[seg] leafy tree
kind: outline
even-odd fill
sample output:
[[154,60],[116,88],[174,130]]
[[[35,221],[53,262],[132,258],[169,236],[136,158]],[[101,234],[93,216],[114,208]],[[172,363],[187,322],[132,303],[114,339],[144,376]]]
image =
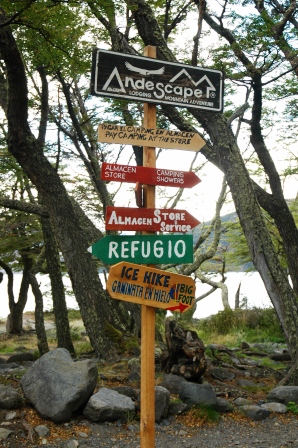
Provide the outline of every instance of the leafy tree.
[[[49,105],[50,119],[71,142],[82,160],[103,207],[113,199],[104,184],[98,181],[98,167],[106,155],[102,148],[97,146],[94,131],[95,110],[87,91],[83,89],[84,78],[91,65],[86,53],[96,41],[100,46],[107,42],[112,50],[139,55],[145,45],[156,46],[158,59],[198,64],[222,69],[226,80],[226,105],[224,113],[214,113],[197,109],[181,110],[162,104],[158,109],[158,116],[163,116],[174,126],[183,131],[199,131],[207,142],[201,153],[224,173],[254,265],[260,273],[283,328],[293,360],[293,368],[289,374],[287,382],[298,383],[297,297],[298,287],[298,237],[295,222],[283,194],[281,178],[269,149],[271,144],[265,133],[275,118],[270,111],[270,102],[279,100],[287,88],[294,89],[297,68],[296,53],[292,44],[297,32],[295,2],[224,1],[223,5],[197,0],[193,2],[129,0],[124,2],[91,0],[78,2],[48,1],[27,2],[26,7],[21,1],[3,2],[7,16],[2,15],[2,24],[0,32],[0,52],[6,72],[2,71],[1,80],[8,83],[8,100],[4,107],[7,111],[8,129],[7,136],[9,149],[38,190],[42,204],[48,211],[55,235],[63,254],[91,341],[97,352],[102,354],[110,345],[102,339],[105,319],[122,328],[127,313],[121,304],[111,304],[97,276],[95,263],[86,252],[91,233],[84,233],[79,223],[79,211],[70,198],[56,170],[44,153],[44,146],[34,135],[28,124],[28,100],[24,59],[33,80],[38,70],[43,83],[39,97],[35,97],[35,105],[41,105],[47,79],[58,82],[65,99],[59,108]],[[274,221],[282,244],[293,287],[289,282],[267,227],[261,208],[265,210]],[[186,19],[196,17],[198,26],[193,41],[186,32]],[[135,119],[142,109],[122,107],[123,121]],[[83,15],[82,27],[66,25],[79,14]],[[65,138],[55,149],[58,161],[67,142]],[[248,169],[254,158],[258,163],[259,173],[251,173]],[[84,37],[85,26],[94,41],[87,43]],[[213,40],[208,53],[206,49],[205,34]],[[46,124],[45,107],[41,107],[41,123]],[[188,274],[194,273],[199,266],[195,265],[184,270]],[[34,51],[38,39],[40,51]],[[16,103],[21,104],[17,111],[13,108]],[[185,36],[185,43],[182,50],[180,45]],[[99,311],[99,297],[102,305]],[[88,292],[84,286],[88,282]],[[109,106],[110,102],[100,103]],[[65,119],[66,110],[69,118]]]
[[[298,323],[297,306],[297,261],[298,237],[296,225],[283,195],[280,177],[266,144],[262,128],[263,92],[266,76],[273,82],[276,76],[273,70],[280,70],[278,78],[293,68],[294,53],[287,51],[284,40],[289,43],[284,31],[290,24],[297,7],[292,2],[289,11],[285,4],[280,25],[276,22],[266,22],[263,9],[257,18],[245,14],[236,18],[233,31],[229,28],[233,14],[234,2],[226,1],[220,10],[213,11],[199,0],[194,2],[198,9],[198,22],[200,26],[202,18],[214,33],[218,33],[220,46],[213,51],[214,67],[221,67],[227,79],[245,88],[245,103],[252,96],[251,119],[244,118],[244,114],[248,106],[246,104],[227,116],[199,110],[190,110],[189,114],[195,119],[209,136],[209,140],[202,151],[206,158],[222,170],[225,174],[255,267],[259,271],[282,325],[294,363],[288,381],[297,382],[298,354],[297,328]],[[156,46],[158,59],[177,61],[176,56],[170,47],[171,42],[162,31],[158,17],[159,11],[154,11],[152,2],[127,0],[128,16],[133,22],[144,45]],[[250,177],[232,128],[233,122],[239,118],[248,125],[247,130],[250,137],[251,146],[262,166],[270,187],[270,194]],[[293,284],[292,288],[280,263],[262,215],[260,205],[273,217],[283,242],[289,270]],[[193,130],[185,116],[170,106],[162,105],[161,109],[171,122],[181,130]],[[112,40],[112,48],[118,51],[121,40],[121,51],[127,51],[130,46],[129,36],[118,32],[118,40]],[[256,25],[253,37],[249,34],[250,26],[245,27],[245,23]],[[285,62],[280,55],[281,51],[291,66],[282,71]],[[257,5],[265,6],[263,2],[256,2]]]

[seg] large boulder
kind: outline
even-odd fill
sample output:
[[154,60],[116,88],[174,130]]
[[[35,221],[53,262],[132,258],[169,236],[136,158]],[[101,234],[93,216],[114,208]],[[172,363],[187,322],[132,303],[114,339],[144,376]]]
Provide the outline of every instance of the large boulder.
[[130,415],[135,413],[135,407],[134,403],[131,398],[121,394],[114,390],[105,387],[101,387],[99,391],[90,398],[83,412],[84,416],[90,420],[94,422],[107,421],[115,421],[119,420],[126,421]]
[[267,401],[270,402],[278,402],[283,404],[286,405],[291,402],[298,404],[298,386],[279,386],[271,390],[267,396]]
[[[170,392],[165,387],[159,386],[155,386],[154,393],[155,391],[155,423],[159,423],[168,416],[170,401]],[[138,400],[140,404],[140,409],[142,405],[141,400],[141,392],[139,389],[138,393],[139,395]]]
[[93,392],[97,382],[98,372],[95,362],[91,360],[87,360],[74,362],[70,354],[66,349],[59,348],[45,354],[32,365],[23,376],[21,380],[21,384],[24,394],[27,399],[35,408],[43,418],[51,420],[56,423],[60,423],[69,421],[73,412],[81,407],[85,406]]
[[180,392],[179,397],[183,402],[189,405],[198,405],[198,406],[202,405],[211,406],[215,407],[217,403],[217,399],[216,394],[213,388],[208,384],[202,384],[190,383],[186,382],[181,384]]
[[155,423],[159,423],[168,416],[169,405],[170,401],[170,392],[165,388],[161,386],[156,386],[155,389]]

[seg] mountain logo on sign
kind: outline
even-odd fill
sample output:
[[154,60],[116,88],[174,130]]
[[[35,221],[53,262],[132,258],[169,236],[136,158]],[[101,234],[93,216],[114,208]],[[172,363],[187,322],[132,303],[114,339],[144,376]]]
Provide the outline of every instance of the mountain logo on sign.
[[[126,92],[118,71],[117,67],[115,67],[108,78],[103,87],[103,90],[111,91],[116,92],[121,92],[125,94]],[[110,87],[110,84],[115,76],[116,80],[117,79],[119,86],[119,88],[114,87]]]
[[[203,83],[205,80],[205,84],[207,84],[206,91],[206,97],[209,98],[211,92],[215,92],[217,90],[216,89],[207,76],[207,75],[202,76],[196,83],[193,79],[189,73],[184,69],[181,70],[181,71],[168,81],[171,83],[175,82],[177,79],[182,78],[184,74],[196,87]],[[212,93],[211,96],[213,96]]]

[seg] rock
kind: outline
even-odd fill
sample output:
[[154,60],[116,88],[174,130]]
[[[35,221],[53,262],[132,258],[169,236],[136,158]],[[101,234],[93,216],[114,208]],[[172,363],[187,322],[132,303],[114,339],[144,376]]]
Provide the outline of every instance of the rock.
[[156,423],[160,423],[162,419],[167,417],[168,416],[168,412],[170,400],[170,392],[165,388],[161,386],[156,386],[155,389],[155,421]]
[[181,390],[180,388],[179,398],[184,402],[189,405],[202,405],[215,406],[217,402],[217,398],[214,389],[208,384],[202,384],[190,383],[186,382],[181,384]]
[[234,400],[233,399],[233,404],[237,405],[235,406],[239,406],[250,405],[251,403],[251,401],[247,399],[240,397],[239,397]]
[[140,382],[140,374],[136,371],[132,371],[128,376],[128,381],[132,383],[136,382]]
[[90,398],[83,412],[84,416],[94,422],[105,421],[116,421],[120,419],[124,421],[128,419],[130,413],[135,413],[135,406],[132,400],[128,397],[124,395],[120,394],[114,390],[103,387],[98,390],[99,391]]
[[44,425],[39,425],[34,428],[35,432],[40,436],[38,437],[45,437],[49,435],[50,433],[50,431],[48,427]]
[[17,413],[15,412],[10,412],[6,414],[5,419],[6,421],[10,421],[14,419],[15,417],[16,419]]
[[21,386],[25,395],[28,400],[36,409],[43,418],[52,420],[53,422],[58,423],[69,421],[73,412],[86,405],[96,385],[98,372],[96,364],[90,360],[74,362],[70,354],[66,349],[59,348],[45,354],[32,365],[23,376],[21,380]]
[[169,406],[168,413],[169,416],[174,415],[181,415],[185,413],[190,410],[190,406],[185,403],[179,402],[170,402]]
[[20,368],[20,365],[19,364],[15,362],[11,362],[11,363],[0,364],[0,369],[1,371],[6,370],[11,370]]
[[218,397],[217,400],[215,407],[215,409],[219,412],[233,412],[234,409],[233,406],[228,400]]
[[261,404],[261,407],[269,410],[270,411],[278,413],[285,413],[288,411],[287,406],[281,403],[269,402],[271,403],[265,403]]
[[35,358],[33,354],[29,352],[25,352],[27,353],[16,353],[12,355],[7,359],[7,363],[12,363],[10,362],[18,363],[22,363],[26,361],[35,361]]
[[237,385],[241,387],[255,388],[256,387],[263,387],[264,385],[264,383],[255,383],[254,381],[245,379],[238,379],[237,381]]
[[209,372],[212,376],[221,381],[230,381],[235,378],[235,374],[231,372],[227,369],[214,367],[214,368],[209,369]]
[[129,360],[127,365],[129,370],[132,372],[135,372],[140,373],[140,358],[133,358]]
[[118,386],[110,389],[117,391],[120,394],[124,395],[134,400],[137,400],[139,395],[138,391],[132,387],[123,385],[124,386]]
[[279,386],[271,390],[267,396],[267,401],[270,402],[270,401],[282,403],[286,405],[290,402],[292,402],[296,404],[298,404],[298,386]]
[[21,395],[14,389],[13,388],[8,386],[0,385],[0,408],[5,409],[17,409],[21,407],[23,403],[23,399]]
[[260,406],[254,405],[245,405],[238,408],[243,412],[243,413],[254,421],[260,421],[265,419],[269,417],[270,413],[271,413],[270,410],[264,408]]
[[65,448],[75,448],[79,447],[79,443],[78,441],[73,439],[74,440],[70,440],[65,444]]
[[3,440],[8,440],[6,439],[10,436],[9,435],[13,433],[13,431],[5,429],[6,428],[0,428],[0,441]]
[[171,394],[179,394],[181,386],[182,383],[186,383],[187,381],[182,377],[169,373],[171,374],[164,374],[163,379],[161,386],[162,386],[168,390]]

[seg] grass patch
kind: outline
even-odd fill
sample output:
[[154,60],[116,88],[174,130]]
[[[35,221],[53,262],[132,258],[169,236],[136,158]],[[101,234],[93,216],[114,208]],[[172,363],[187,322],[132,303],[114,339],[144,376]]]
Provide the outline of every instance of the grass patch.
[[249,309],[225,310],[218,313],[205,319],[195,320],[195,328],[200,338],[207,344],[214,343],[229,346],[237,346],[244,341],[251,343],[257,342],[262,343],[285,343],[285,339],[275,312],[273,308],[262,309],[258,308]]
[[203,426],[207,424],[214,424],[218,422],[221,417],[219,413],[212,407],[207,405],[202,405],[198,406],[193,406],[186,414],[176,417],[181,423],[185,424],[190,427],[194,427]]

